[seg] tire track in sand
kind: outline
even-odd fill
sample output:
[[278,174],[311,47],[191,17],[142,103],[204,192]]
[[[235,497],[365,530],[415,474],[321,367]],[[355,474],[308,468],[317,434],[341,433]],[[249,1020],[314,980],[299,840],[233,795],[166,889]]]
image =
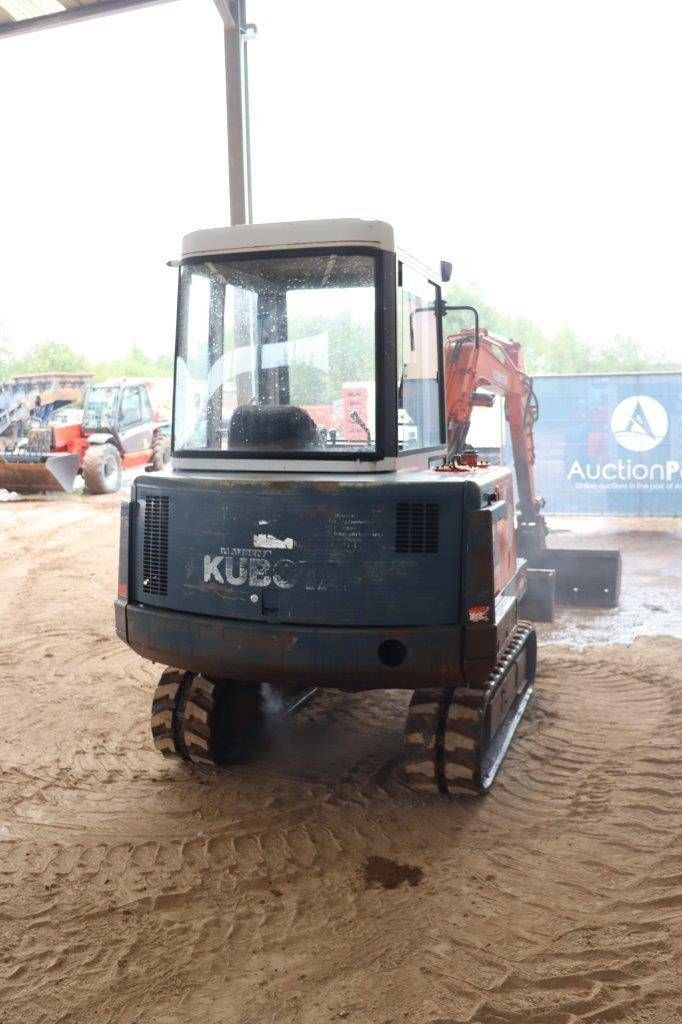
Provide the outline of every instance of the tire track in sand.
[[[252,763],[208,781],[156,757],[148,735],[148,707],[156,672],[113,639],[111,621],[117,513],[115,502],[14,505],[12,511],[13,567],[0,566],[5,605],[11,582],[13,635],[0,637],[5,722],[0,742],[0,1019],[45,1022],[205,1021],[209,1024],[331,1021],[502,1024],[669,1024],[682,1018],[682,994],[677,965],[682,951],[682,713],[678,708],[682,642],[646,639],[626,648],[542,648],[538,695],[491,796],[480,803],[417,798],[404,787],[397,770],[407,694],[323,695]],[[422,866],[425,880],[417,888],[365,889],[361,866],[370,854]],[[39,596],[28,568],[40,541],[42,576]]]

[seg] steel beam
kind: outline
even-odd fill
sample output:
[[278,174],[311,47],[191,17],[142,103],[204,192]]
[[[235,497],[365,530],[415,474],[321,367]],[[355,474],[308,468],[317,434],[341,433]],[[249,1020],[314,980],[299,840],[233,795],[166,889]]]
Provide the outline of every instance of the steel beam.
[[247,27],[245,15],[245,0],[215,0],[224,23],[227,118],[230,219],[233,225],[252,223],[251,167],[247,50]]
[[[245,14],[245,0],[213,0],[224,24],[225,68],[227,111],[228,157],[230,219],[233,225],[252,223],[252,196],[247,51],[247,35],[256,27],[247,24]],[[168,0],[100,0],[53,14],[0,24],[0,37],[70,24],[82,20],[172,1]]]
[[99,0],[97,2],[75,8],[69,8],[64,11],[21,20],[0,23],[0,37],[12,34],[20,34],[70,24],[79,21],[161,3],[173,2],[173,0]]

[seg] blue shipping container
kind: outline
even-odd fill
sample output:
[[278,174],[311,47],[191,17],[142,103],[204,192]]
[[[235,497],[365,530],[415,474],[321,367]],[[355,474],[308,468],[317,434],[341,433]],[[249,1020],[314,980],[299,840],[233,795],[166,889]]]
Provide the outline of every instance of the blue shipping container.
[[682,516],[682,373],[642,373],[629,374],[536,377],[534,381],[540,412],[535,432],[537,490],[546,500],[545,513],[598,514],[624,516]]

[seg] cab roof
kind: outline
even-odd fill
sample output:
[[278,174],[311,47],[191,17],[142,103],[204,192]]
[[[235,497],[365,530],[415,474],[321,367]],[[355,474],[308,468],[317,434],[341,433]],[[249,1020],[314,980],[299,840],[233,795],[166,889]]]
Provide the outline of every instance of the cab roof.
[[366,245],[394,252],[395,248],[394,234],[391,226],[384,222],[345,218],[339,219],[312,220],[243,225],[194,231],[183,238],[182,256],[215,255],[226,253],[285,249],[289,248]]
[[97,381],[92,384],[92,388],[115,388],[125,386],[143,386],[149,383],[150,378],[142,377],[123,377],[119,378],[109,379],[102,381]]
[[[254,224],[198,230],[183,237],[182,244],[182,258],[193,257],[214,257],[219,255],[254,252],[278,251],[290,249],[338,246],[345,247],[366,246],[397,254],[426,272],[432,280],[440,281],[440,272],[396,247],[393,227],[385,221],[341,218],[334,219],[294,221]],[[178,261],[172,261],[171,265],[178,265]]]

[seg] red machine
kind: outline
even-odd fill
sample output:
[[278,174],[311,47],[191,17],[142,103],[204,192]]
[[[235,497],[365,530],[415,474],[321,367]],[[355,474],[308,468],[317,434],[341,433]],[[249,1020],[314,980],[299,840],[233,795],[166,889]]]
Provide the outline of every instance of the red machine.
[[112,493],[120,488],[123,469],[145,468],[159,470],[167,463],[170,452],[169,424],[153,413],[147,382],[127,379],[91,385],[85,396],[81,421],[64,424],[55,421],[37,424],[29,430],[26,445],[0,455],[0,487],[27,494],[58,490],[71,491],[77,475],[82,472],[86,490],[92,494]]
[[449,464],[455,467],[476,457],[474,453],[465,451],[473,406],[492,406],[495,394],[503,397],[512,447],[517,493],[516,541],[518,554],[528,562],[528,590],[522,609],[524,615],[537,621],[552,621],[555,595],[560,602],[575,605],[613,607],[618,603],[621,571],[621,558],[619,550],[547,548],[548,529],[542,510],[546,502],[536,494],[534,474],[535,451],[533,430],[539,411],[531,377],[525,371],[521,344],[477,327],[447,336],[444,352]]

